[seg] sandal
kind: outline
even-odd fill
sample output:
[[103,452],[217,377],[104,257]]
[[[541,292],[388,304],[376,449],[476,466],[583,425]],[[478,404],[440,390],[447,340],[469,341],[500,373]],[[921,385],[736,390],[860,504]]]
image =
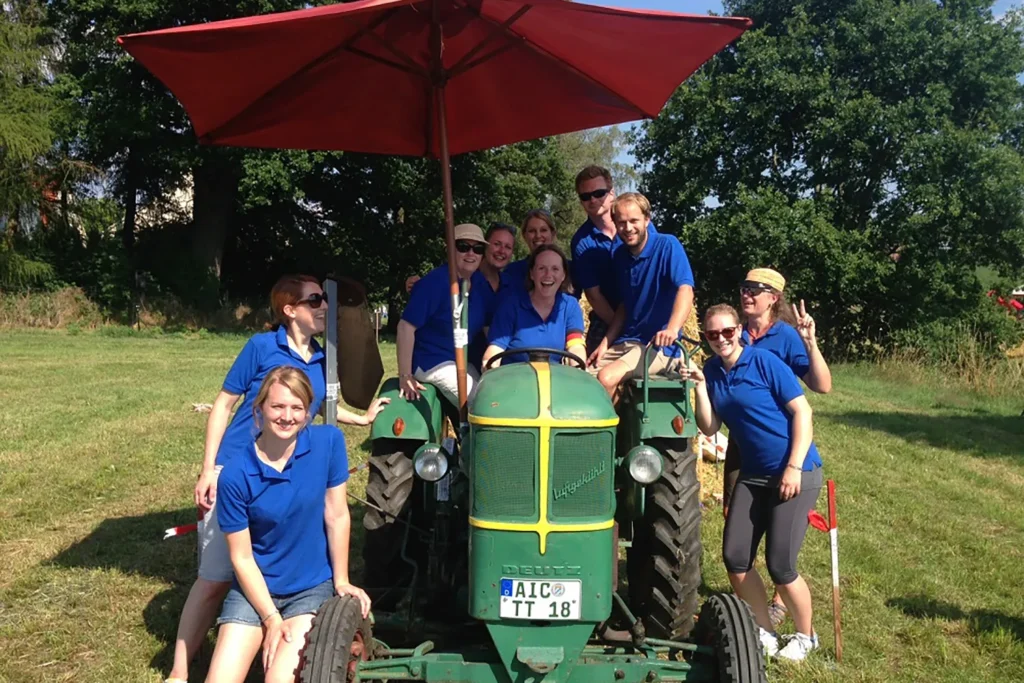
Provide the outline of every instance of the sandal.
[[773,626],[777,627],[785,621],[787,616],[787,607],[783,604],[772,600],[768,608],[770,619]]

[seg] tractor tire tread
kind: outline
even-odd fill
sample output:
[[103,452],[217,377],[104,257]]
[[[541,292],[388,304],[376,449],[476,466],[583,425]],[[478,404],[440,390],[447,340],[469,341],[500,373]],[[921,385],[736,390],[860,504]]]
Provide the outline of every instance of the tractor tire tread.
[[350,596],[335,596],[325,602],[314,617],[303,654],[298,683],[347,683],[347,670],[350,657],[350,644],[358,630],[363,632],[364,646],[368,648],[372,645],[372,635],[369,620],[362,617],[358,600]]
[[720,683],[766,683],[765,657],[752,611],[749,606],[734,594],[714,594],[704,604],[701,610],[696,633],[696,642],[714,646],[718,660],[719,678]]

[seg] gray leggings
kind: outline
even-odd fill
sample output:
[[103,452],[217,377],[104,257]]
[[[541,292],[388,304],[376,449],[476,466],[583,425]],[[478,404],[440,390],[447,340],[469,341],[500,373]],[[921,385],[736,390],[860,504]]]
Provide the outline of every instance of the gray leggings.
[[786,585],[797,579],[796,562],[808,525],[808,513],[814,508],[821,486],[822,475],[819,467],[813,472],[803,472],[800,495],[785,502],[780,498],[778,484],[766,485],[764,480],[739,479],[733,492],[723,537],[723,560],[729,573],[746,573],[752,568],[762,536],[766,536],[766,564],[772,580],[776,585]]

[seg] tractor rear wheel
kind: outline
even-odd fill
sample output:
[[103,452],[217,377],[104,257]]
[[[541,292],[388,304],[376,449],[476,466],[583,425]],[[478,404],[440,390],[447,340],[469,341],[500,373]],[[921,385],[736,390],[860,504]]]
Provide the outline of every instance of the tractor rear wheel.
[[701,584],[700,489],[697,477],[696,456],[688,447],[689,442],[681,439],[652,439],[648,444],[659,450],[664,459],[664,471],[659,479],[645,488],[644,517],[634,523],[634,537],[627,555],[629,594],[635,611],[642,617],[648,636],[679,641],[691,633],[698,604],[698,590]]
[[362,617],[359,600],[349,596],[334,596],[323,603],[314,618],[300,665],[299,678],[300,683],[349,683],[355,679],[356,669],[360,661],[368,661],[372,654],[373,640],[369,619]]
[[701,610],[695,634],[697,644],[714,646],[718,663],[719,683],[765,683],[767,679],[765,669],[765,655],[760,641],[758,629],[750,607],[734,594],[714,594],[706,601]]
[[367,501],[378,508],[367,506],[363,519],[365,531],[363,549],[364,576],[363,587],[374,602],[377,609],[389,609],[404,595],[404,591],[395,589],[411,577],[411,567],[402,558],[401,554],[406,535],[406,526],[395,518],[409,522],[415,479],[412,457],[419,443],[405,440],[380,439],[373,442],[366,492]]

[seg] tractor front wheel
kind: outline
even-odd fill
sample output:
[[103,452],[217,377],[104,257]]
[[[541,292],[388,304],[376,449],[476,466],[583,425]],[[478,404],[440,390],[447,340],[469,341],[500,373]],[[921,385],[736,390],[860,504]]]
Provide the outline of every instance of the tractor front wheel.
[[719,683],[766,683],[765,656],[759,637],[759,633],[750,607],[734,594],[714,594],[706,601],[701,610],[695,634],[696,643],[714,647],[718,663]]
[[300,683],[350,683],[356,679],[357,668],[360,661],[368,661],[372,656],[373,639],[369,619],[363,617],[359,600],[350,596],[334,596],[323,603],[314,618],[300,665],[299,678]]
[[701,582],[700,489],[697,477],[696,454],[687,449],[688,441],[672,439],[653,439],[648,443],[661,453],[664,459],[663,475],[652,484],[645,487],[644,517],[634,522],[634,537],[627,555],[629,594],[635,610],[642,618],[649,636],[662,639],[677,640],[685,639],[691,632],[698,605],[698,591]]
[[366,492],[367,501],[372,504],[365,511],[363,522],[365,531],[363,550],[364,575],[363,586],[378,609],[389,609],[404,595],[404,591],[397,589],[411,577],[411,567],[403,559],[401,554],[407,535],[405,522],[410,522],[415,477],[412,459],[419,442],[393,439],[379,439],[373,443]]

